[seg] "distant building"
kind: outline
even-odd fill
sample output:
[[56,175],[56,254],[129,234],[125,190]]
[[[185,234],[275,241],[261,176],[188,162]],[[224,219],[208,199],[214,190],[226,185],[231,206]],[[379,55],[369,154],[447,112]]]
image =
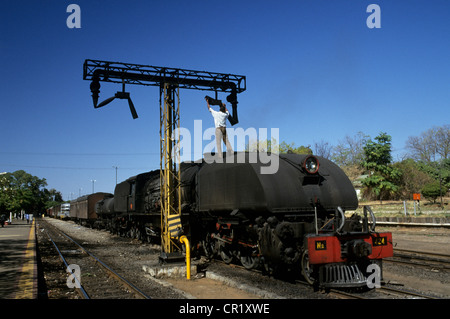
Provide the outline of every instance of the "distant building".
[[352,183],[355,189],[357,196],[358,200],[361,200],[361,195],[362,197],[361,191],[363,187],[363,185],[362,181],[370,175],[366,174],[363,174],[365,175],[359,175],[356,179],[352,181]]

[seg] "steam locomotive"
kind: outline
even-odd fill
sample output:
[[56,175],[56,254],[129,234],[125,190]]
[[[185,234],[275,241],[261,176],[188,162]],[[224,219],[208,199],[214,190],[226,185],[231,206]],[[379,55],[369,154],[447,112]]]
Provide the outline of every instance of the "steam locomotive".
[[[360,287],[366,285],[373,265],[382,269],[382,259],[393,255],[392,234],[375,232],[375,218],[369,207],[364,207],[364,217],[354,214],[350,217],[345,217],[345,212],[357,210],[358,202],[354,188],[347,176],[338,166],[326,159],[318,156],[293,154],[270,154],[278,159],[278,170],[272,174],[261,173],[267,163],[247,152],[236,152],[221,163],[209,160],[207,155],[199,162],[181,163],[181,212],[182,231],[189,239],[194,254],[203,254],[210,258],[220,257],[227,263],[237,260],[247,269],[261,267],[269,273],[286,272],[301,273],[309,284],[324,287]],[[159,169],[132,177],[116,185],[114,195],[102,194],[103,198],[95,197],[95,212],[85,215],[87,221],[96,227],[103,227],[114,233],[149,241],[159,239],[161,234],[160,191]]]

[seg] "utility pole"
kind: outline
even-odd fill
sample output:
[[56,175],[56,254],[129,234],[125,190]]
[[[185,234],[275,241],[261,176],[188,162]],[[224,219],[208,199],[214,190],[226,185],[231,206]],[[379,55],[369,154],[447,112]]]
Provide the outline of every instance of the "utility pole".
[[95,180],[91,180],[92,184],[92,194],[94,194],[94,183],[97,181]]
[[117,184],[117,174],[118,166],[113,166],[111,167],[115,169],[115,174],[116,186]]
[[440,206],[443,211],[444,209],[443,203],[442,188],[442,173],[443,163],[443,159],[441,158],[439,166],[439,173],[440,189]]
[[[185,235],[182,238],[180,194],[180,154],[179,143],[180,113],[179,89],[190,89],[215,92],[216,101],[218,92],[224,92],[229,94],[226,98],[232,106],[232,113],[229,120],[232,125],[238,124],[237,105],[237,94],[246,90],[246,76],[239,75],[164,67],[95,60],[85,60],[83,67],[83,79],[92,81],[90,85],[93,100],[94,108],[103,107],[115,99],[127,99],[130,110],[134,120],[138,117],[129,93],[125,91],[125,85],[129,84],[149,86],[156,86],[160,88],[160,175],[161,197],[161,228],[162,250],[160,258],[164,261],[169,261],[172,255],[177,255],[181,249],[176,245],[181,241],[186,242]],[[98,100],[100,91],[100,81],[122,84],[122,90],[99,104]]]

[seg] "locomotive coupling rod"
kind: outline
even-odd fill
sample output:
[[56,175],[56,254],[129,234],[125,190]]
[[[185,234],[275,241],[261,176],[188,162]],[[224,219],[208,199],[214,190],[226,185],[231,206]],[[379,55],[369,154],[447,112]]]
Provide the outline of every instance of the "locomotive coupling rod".
[[187,280],[190,280],[190,270],[191,272],[190,265],[190,246],[189,241],[185,235],[184,235],[179,238],[180,242],[185,244],[186,248],[186,276]]

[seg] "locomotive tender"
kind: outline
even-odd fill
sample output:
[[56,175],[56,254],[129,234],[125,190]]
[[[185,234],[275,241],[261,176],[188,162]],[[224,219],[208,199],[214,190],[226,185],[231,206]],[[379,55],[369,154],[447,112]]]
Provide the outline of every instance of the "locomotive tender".
[[[375,219],[370,209],[365,207],[363,218],[355,214],[350,218],[345,218],[345,211],[354,211],[358,206],[356,193],[349,179],[339,167],[327,159],[317,156],[293,154],[270,154],[279,157],[279,168],[275,174],[261,174],[261,169],[265,164],[258,160],[251,160],[251,153],[235,153],[233,158],[225,158],[224,164],[207,160],[208,155],[200,162],[181,163],[181,211],[182,231],[189,239],[194,253],[203,254],[210,258],[220,256],[227,264],[237,258],[247,270],[261,266],[269,273],[286,270],[301,273],[310,284],[325,287],[364,287],[370,274],[369,266],[375,264],[381,269],[381,259],[392,256],[392,237],[390,233],[375,233]],[[145,240],[158,239],[161,234],[160,192],[159,169],[134,176],[117,185],[113,197],[105,197],[96,203],[96,224],[113,232]],[[238,161],[238,156],[247,158],[245,162]],[[372,223],[368,222],[367,212],[372,216]]]

